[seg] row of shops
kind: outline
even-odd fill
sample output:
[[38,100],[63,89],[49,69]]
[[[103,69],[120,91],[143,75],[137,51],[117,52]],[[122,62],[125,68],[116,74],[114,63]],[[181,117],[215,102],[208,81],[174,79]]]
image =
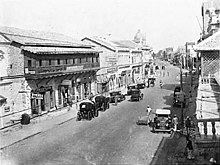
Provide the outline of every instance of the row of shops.
[[98,93],[102,93],[110,91],[115,90],[123,86],[127,86],[130,84],[139,82],[143,82],[148,77],[151,72],[149,71],[153,70],[151,63],[145,63],[147,64],[139,65],[134,65],[132,66],[128,65],[111,68],[106,68],[101,70],[97,72],[97,79],[96,77],[97,89]]

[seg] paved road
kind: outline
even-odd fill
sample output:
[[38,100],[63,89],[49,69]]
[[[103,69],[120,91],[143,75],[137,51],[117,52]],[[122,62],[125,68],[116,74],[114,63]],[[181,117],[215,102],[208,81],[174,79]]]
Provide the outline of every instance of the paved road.
[[[157,134],[151,133],[149,126],[139,126],[135,124],[139,115],[140,116],[145,115],[146,106],[149,105],[153,108],[170,108],[173,99],[170,96],[175,86],[178,82],[175,80],[178,70],[178,68],[171,66],[166,66],[165,76],[159,76],[155,87],[151,88],[146,88],[143,90],[144,96],[144,100],[137,102],[124,101],[116,106],[111,105],[111,108],[104,112],[101,112],[99,117],[89,121],[76,121],[72,120],[62,124],[48,131],[35,136],[12,146],[3,151],[5,159],[13,164],[30,165],[53,165],[59,164],[66,165],[72,164],[75,165],[94,164],[99,165],[138,164],[143,165],[151,162],[158,147],[163,137],[167,137],[171,135],[161,133]],[[166,84],[163,89],[159,89],[159,80],[162,79]],[[169,71],[169,75],[168,77],[167,71]]]

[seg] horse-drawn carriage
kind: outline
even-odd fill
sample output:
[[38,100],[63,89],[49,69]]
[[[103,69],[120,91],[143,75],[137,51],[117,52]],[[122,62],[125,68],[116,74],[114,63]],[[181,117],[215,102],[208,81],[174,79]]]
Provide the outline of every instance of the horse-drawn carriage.
[[80,103],[79,108],[79,110],[77,114],[77,120],[85,119],[90,120],[95,117],[98,117],[99,113],[99,111],[104,111],[109,108],[109,98],[102,95],[98,95],[93,97],[89,100],[86,100]]

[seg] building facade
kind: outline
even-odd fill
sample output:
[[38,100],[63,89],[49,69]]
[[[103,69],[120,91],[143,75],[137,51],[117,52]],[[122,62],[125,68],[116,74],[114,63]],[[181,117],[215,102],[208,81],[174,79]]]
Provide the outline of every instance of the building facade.
[[57,40],[41,38],[34,36],[18,34],[12,31],[8,32],[3,31],[0,35],[0,46],[1,60],[0,62],[2,69],[0,77],[0,85],[1,105],[0,109],[1,113],[1,128],[8,126],[14,118],[19,118],[21,114],[26,113],[32,116],[38,115],[52,111],[72,103],[86,98],[97,93],[95,79],[96,81],[96,72],[100,69],[99,52],[100,51],[94,50],[92,46],[79,43],[63,41],[64,40],[59,41],[57,36]]

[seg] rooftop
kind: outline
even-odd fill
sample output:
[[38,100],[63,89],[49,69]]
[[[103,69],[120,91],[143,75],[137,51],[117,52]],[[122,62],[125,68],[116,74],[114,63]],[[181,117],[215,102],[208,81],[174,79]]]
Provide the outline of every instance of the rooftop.
[[219,51],[220,49],[220,31],[219,31],[215,33],[211,36],[210,36],[206,39],[201,42],[195,46],[195,50],[198,51],[206,51],[215,50]]
[[15,42],[19,43],[23,45],[33,45],[56,46],[70,46],[87,47],[91,47],[91,45],[87,45],[82,42],[79,40],[74,39],[68,36],[66,36],[62,34],[50,32],[39,31],[27,30],[11,27],[0,27],[0,30],[1,38],[8,41],[9,42]]

